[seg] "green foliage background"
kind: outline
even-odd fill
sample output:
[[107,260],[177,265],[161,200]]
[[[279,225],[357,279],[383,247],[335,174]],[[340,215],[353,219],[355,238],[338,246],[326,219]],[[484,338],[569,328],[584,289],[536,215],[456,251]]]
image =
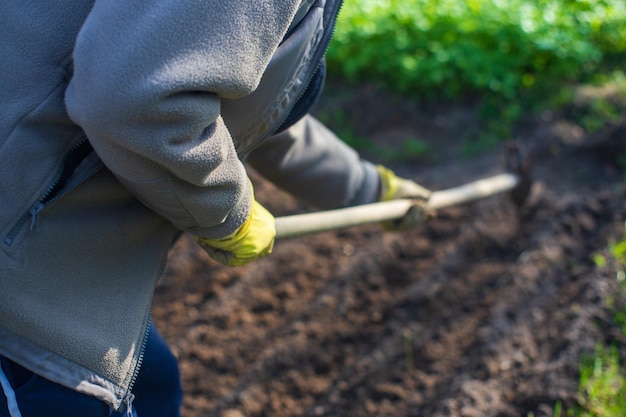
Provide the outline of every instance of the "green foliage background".
[[346,0],[342,9],[334,38],[328,53],[328,62],[332,72],[355,82],[374,81],[404,95],[410,96],[455,98],[463,94],[477,93],[510,99],[556,92],[566,83],[584,81],[600,71],[623,60],[626,54],[626,0]]

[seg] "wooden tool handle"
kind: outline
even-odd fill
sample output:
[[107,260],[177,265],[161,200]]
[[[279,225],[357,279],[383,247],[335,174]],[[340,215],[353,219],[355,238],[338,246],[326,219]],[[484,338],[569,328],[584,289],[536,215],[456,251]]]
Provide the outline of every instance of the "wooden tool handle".
[[[276,239],[283,239],[345,228],[349,227],[398,219],[403,217],[418,202],[408,199],[400,199],[386,202],[380,202],[340,209],[280,217],[276,218]],[[502,174],[473,182],[457,187],[434,192],[423,208],[426,212],[469,202],[513,189],[518,183],[518,177],[513,174]]]

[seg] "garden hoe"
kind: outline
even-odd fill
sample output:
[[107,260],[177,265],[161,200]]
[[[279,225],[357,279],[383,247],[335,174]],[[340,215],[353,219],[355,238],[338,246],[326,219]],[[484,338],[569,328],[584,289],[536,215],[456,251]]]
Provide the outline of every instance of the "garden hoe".
[[411,210],[419,210],[425,218],[428,214],[440,209],[467,203],[507,191],[514,204],[519,208],[523,205],[530,191],[531,181],[531,166],[526,150],[515,142],[511,142],[506,148],[506,164],[507,172],[452,188],[433,192],[428,200],[404,199],[373,203],[354,207],[280,217],[276,217],[276,239],[279,240],[373,223],[377,223],[402,219]]

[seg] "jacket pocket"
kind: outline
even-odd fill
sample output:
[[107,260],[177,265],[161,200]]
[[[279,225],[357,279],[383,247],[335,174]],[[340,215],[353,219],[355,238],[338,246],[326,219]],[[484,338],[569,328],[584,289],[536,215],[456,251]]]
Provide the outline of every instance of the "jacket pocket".
[[52,182],[43,194],[27,211],[23,213],[9,230],[2,238],[2,245],[6,252],[10,254],[14,251],[19,241],[29,232],[35,229],[39,213],[56,202],[76,188],[103,167],[103,164],[87,140],[83,137],[70,151],[65,158]]

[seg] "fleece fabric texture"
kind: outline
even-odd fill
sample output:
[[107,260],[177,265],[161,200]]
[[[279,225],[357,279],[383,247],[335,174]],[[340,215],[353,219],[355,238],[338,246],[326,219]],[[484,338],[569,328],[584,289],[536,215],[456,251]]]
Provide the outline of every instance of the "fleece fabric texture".
[[[294,15],[303,21],[310,15],[320,16],[325,1],[274,0],[255,2],[244,0],[217,1],[141,0],[130,2],[118,0],[34,0],[26,3],[0,2],[4,23],[0,27],[0,91],[0,302],[0,354],[57,383],[98,398],[116,408],[122,406],[133,385],[143,350],[152,294],[172,241],[182,231],[216,239],[231,234],[246,220],[253,197],[236,141],[223,118],[222,103],[229,99],[232,107],[258,89],[281,45],[293,37],[304,43],[291,42],[294,61],[281,66],[293,78],[304,66],[322,23],[313,18],[307,25],[294,24]],[[96,152],[86,157],[84,151],[90,146]],[[277,101],[275,95],[255,100]]]
[[297,10],[298,1],[276,2],[145,0],[129,2],[96,1],[77,38],[74,53],[74,73],[66,92],[67,109],[71,119],[83,128],[95,149],[109,169],[148,206],[180,228],[210,238],[220,238],[233,232],[247,217],[251,196],[245,180],[246,173],[238,158],[231,135],[221,116],[220,100],[241,98],[254,91]]
[[380,193],[379,188],[380,178],[373,164],[360,158],[357,152],[345,144],[330,130],[311,115],[307,115],[287,130],[271,137],[250,155],[247,161],[258,172],[278,186],[292,195],[314,207],[324,209],[331,209],[377,202]]

